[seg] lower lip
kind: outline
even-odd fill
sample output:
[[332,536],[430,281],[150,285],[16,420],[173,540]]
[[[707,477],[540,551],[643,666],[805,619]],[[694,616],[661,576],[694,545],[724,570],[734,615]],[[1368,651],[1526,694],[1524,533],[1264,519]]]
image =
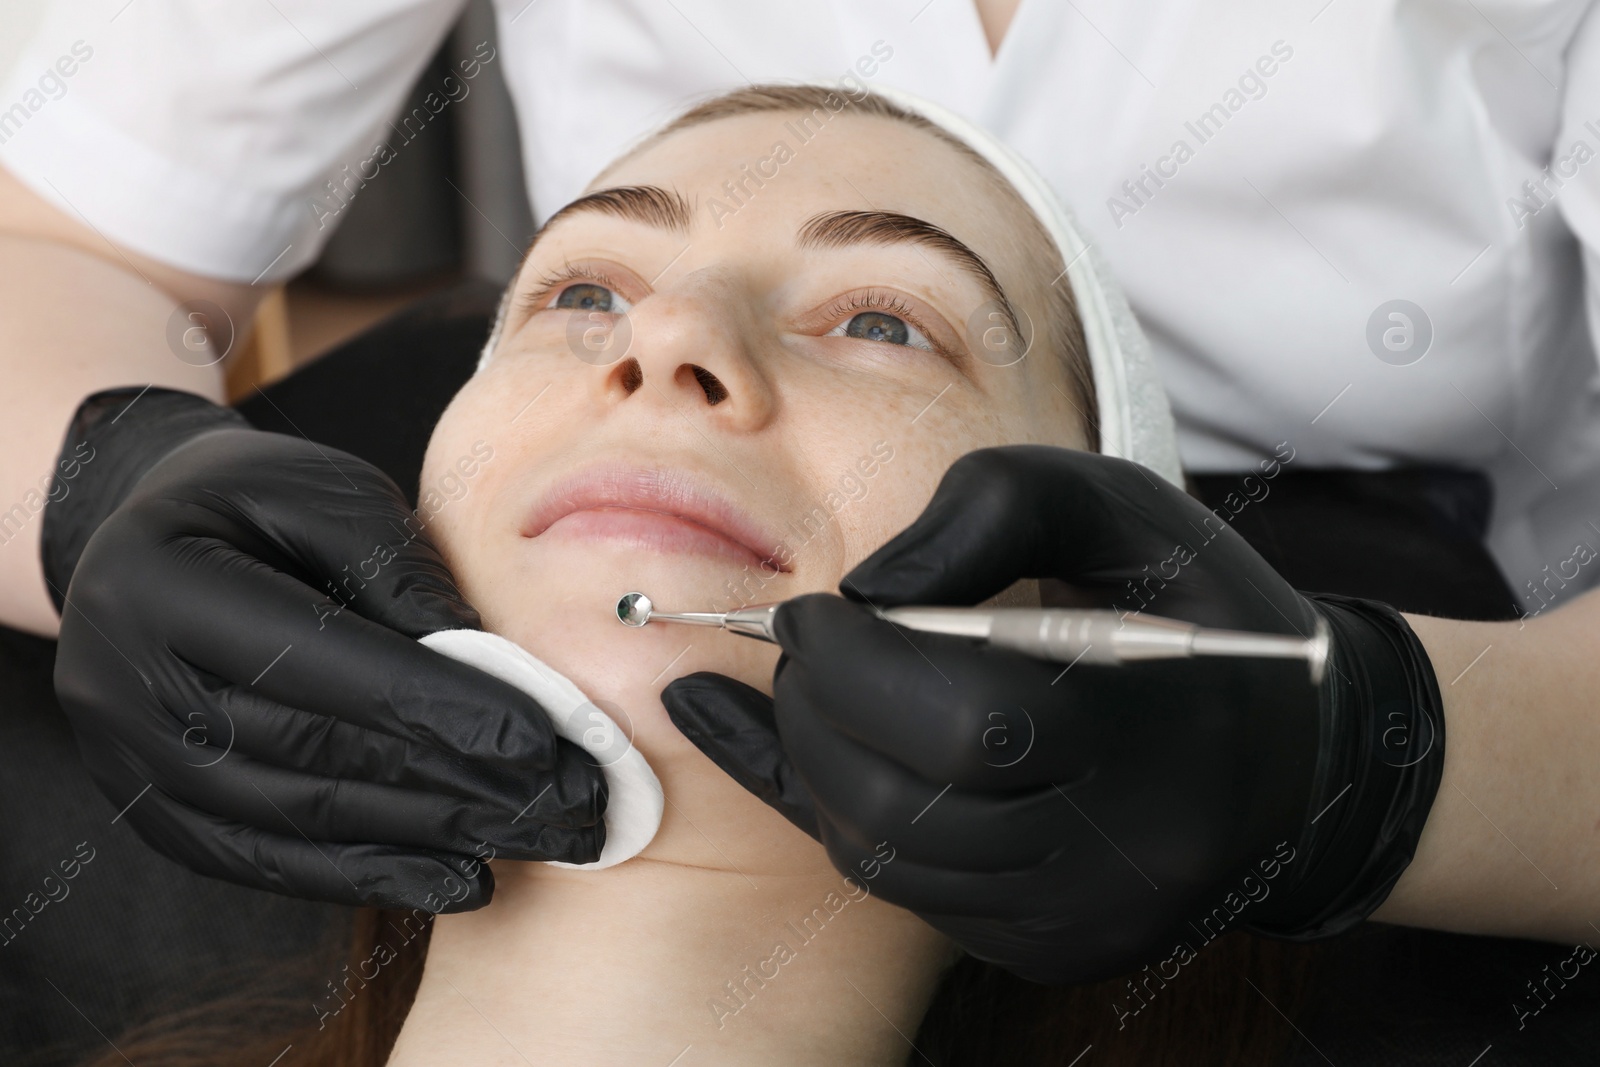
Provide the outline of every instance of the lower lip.
[[645,552],[698,555],[722,558],[742,564],[757,564],[761,562],[754,552],[708,528],[670,514],[627,508],[593,508],[570,513],[550,525],[539,537],[557,536],[587,541],[603,540],[624,544]]

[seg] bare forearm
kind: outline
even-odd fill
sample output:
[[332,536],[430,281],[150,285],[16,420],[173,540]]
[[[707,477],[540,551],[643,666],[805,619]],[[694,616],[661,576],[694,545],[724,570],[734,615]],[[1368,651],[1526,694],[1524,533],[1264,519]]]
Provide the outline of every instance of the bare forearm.
[[151,383],[221,398],[221,375],[219,367],[194,368],[176,357],[166,342],[167,322],[179,301],[132,270],[60,242],[0,234],[0,395],[6,402],[0,417],[0,624],[52,636],[58,625],[38,560],[42,514],[68,421],[83,396],[110,386]]
[[1600,938],[1600,918],[1600,595],[1592,593],[1558,610],[1518,623],[1472,623],[1408,616],[1433,661],[1444,700],[1447,745],[1443,779],[1413,862],[1374,919],[1472,933],[1572,941]]

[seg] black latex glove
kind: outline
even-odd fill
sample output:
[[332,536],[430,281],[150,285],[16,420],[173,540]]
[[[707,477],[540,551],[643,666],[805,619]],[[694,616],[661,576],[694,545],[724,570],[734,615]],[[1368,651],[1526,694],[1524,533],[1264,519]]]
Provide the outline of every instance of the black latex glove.
[[[1091,981],[1172,956],[1179,941],[1197,950],[1222,929],[1241,927],[1294,939],[1329,936],[1357,923],[1380,904],[1408,862],[1437,789],[1443,754],[1442,717],[1432,668],[1411,630],[1391,607],[1341,597],[1302,597],[1203,505],[1131,462],[1041,446],[1014,446],[971,453],[952,466],[921,518],[845,577],[843,594],[802,596],[779,610],[775,626],[784,650],[774,678],[775,702],[731,679],[705,672],[677,680],[662,695],[673,722],[725,771],[823,843],[835,866],[887,900],[913,910],[976,956],[1036,981]],[[1024,577],[1060,580],[1101,605],[1220,627],[1311,636],[1319,614],[1332,625],[1333,653],[1325,684],[1314,689],[1302,661],[1210,658],[1068,668],[962,639],[900,630],[862,606],[976,604]]]
[[520,690],[416,643],[429,632],[480,625],[398,488],[376,466],[304,439],[253,430],[239,415],[188,393],[120,388],[93,395],[80,408],[67,435],[61,470],[76,459],[66,493],[47,506],[43,534],[44,571],[62,618],[54,684],[90,773],[125,819],[155,849],[200,873],[285,894],[339,903],[454,911],[482,906],[494,891],[486,857],[591,861],[603,846],[604,779],[578,747],[556,737],[546,714]]

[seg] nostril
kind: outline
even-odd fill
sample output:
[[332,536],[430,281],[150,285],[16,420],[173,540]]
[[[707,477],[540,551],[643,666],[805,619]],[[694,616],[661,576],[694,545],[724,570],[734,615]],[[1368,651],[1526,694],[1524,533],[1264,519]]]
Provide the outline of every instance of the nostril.
[[643,375],[641,366],[637,359],[629,358],[621,369],[620,383],[626,394],[630,395],[639,389],[643,383]]
[[729,391],[711,371],[697,365],[691,365],[690,369],[704,393],[709,404],[714,406],[729,397]]

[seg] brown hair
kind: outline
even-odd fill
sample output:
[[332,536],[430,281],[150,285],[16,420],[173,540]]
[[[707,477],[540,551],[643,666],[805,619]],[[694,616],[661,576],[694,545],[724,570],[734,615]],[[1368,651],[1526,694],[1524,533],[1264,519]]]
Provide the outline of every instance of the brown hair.
[[[766,113],[798,112],[815,119],[823,127],[834,116],[845,112],[890,120],[927,132],[962,155],[982,172],[998,197],[1012,206],[1013,212],[1023,223],[1023,241],[1029,256],[1046,265],[1052,280],[1045,285],[1047,320],[1042,331],[1051,350],[1059,356],[1070,392],[1069,399],[1079,412],[1089,450],[1099,451],[1099,425],[1096,393],[1077,305],[1057,247],[1031,209],[1003,175],[980,152],[929,119],[863,88],[853,91],[812,84],[759,84],[723,93],[692,106],[607,167],[607,171],[646,148],[679,131],[738,116]],[[1036,337],[1023,338],[1030,346]]]
[[[287,964],[244,976],[206,975],[207,985],[222,990],[208,1000],[167,1011],[114,1037],[115,1046],[85,1062],[83,1067],[125,1067],[130,1061],[143,1067],[343,1067],[380,1067],[385,1063],[416,994],[431,933],[431,918],[420,912],[362,909],[355,911],[343,966],[326,975],[323,986],[307,988],[305,966]],[[349,976],[372,973],[361,968],[376,957],[387,961],[369,981]]]

